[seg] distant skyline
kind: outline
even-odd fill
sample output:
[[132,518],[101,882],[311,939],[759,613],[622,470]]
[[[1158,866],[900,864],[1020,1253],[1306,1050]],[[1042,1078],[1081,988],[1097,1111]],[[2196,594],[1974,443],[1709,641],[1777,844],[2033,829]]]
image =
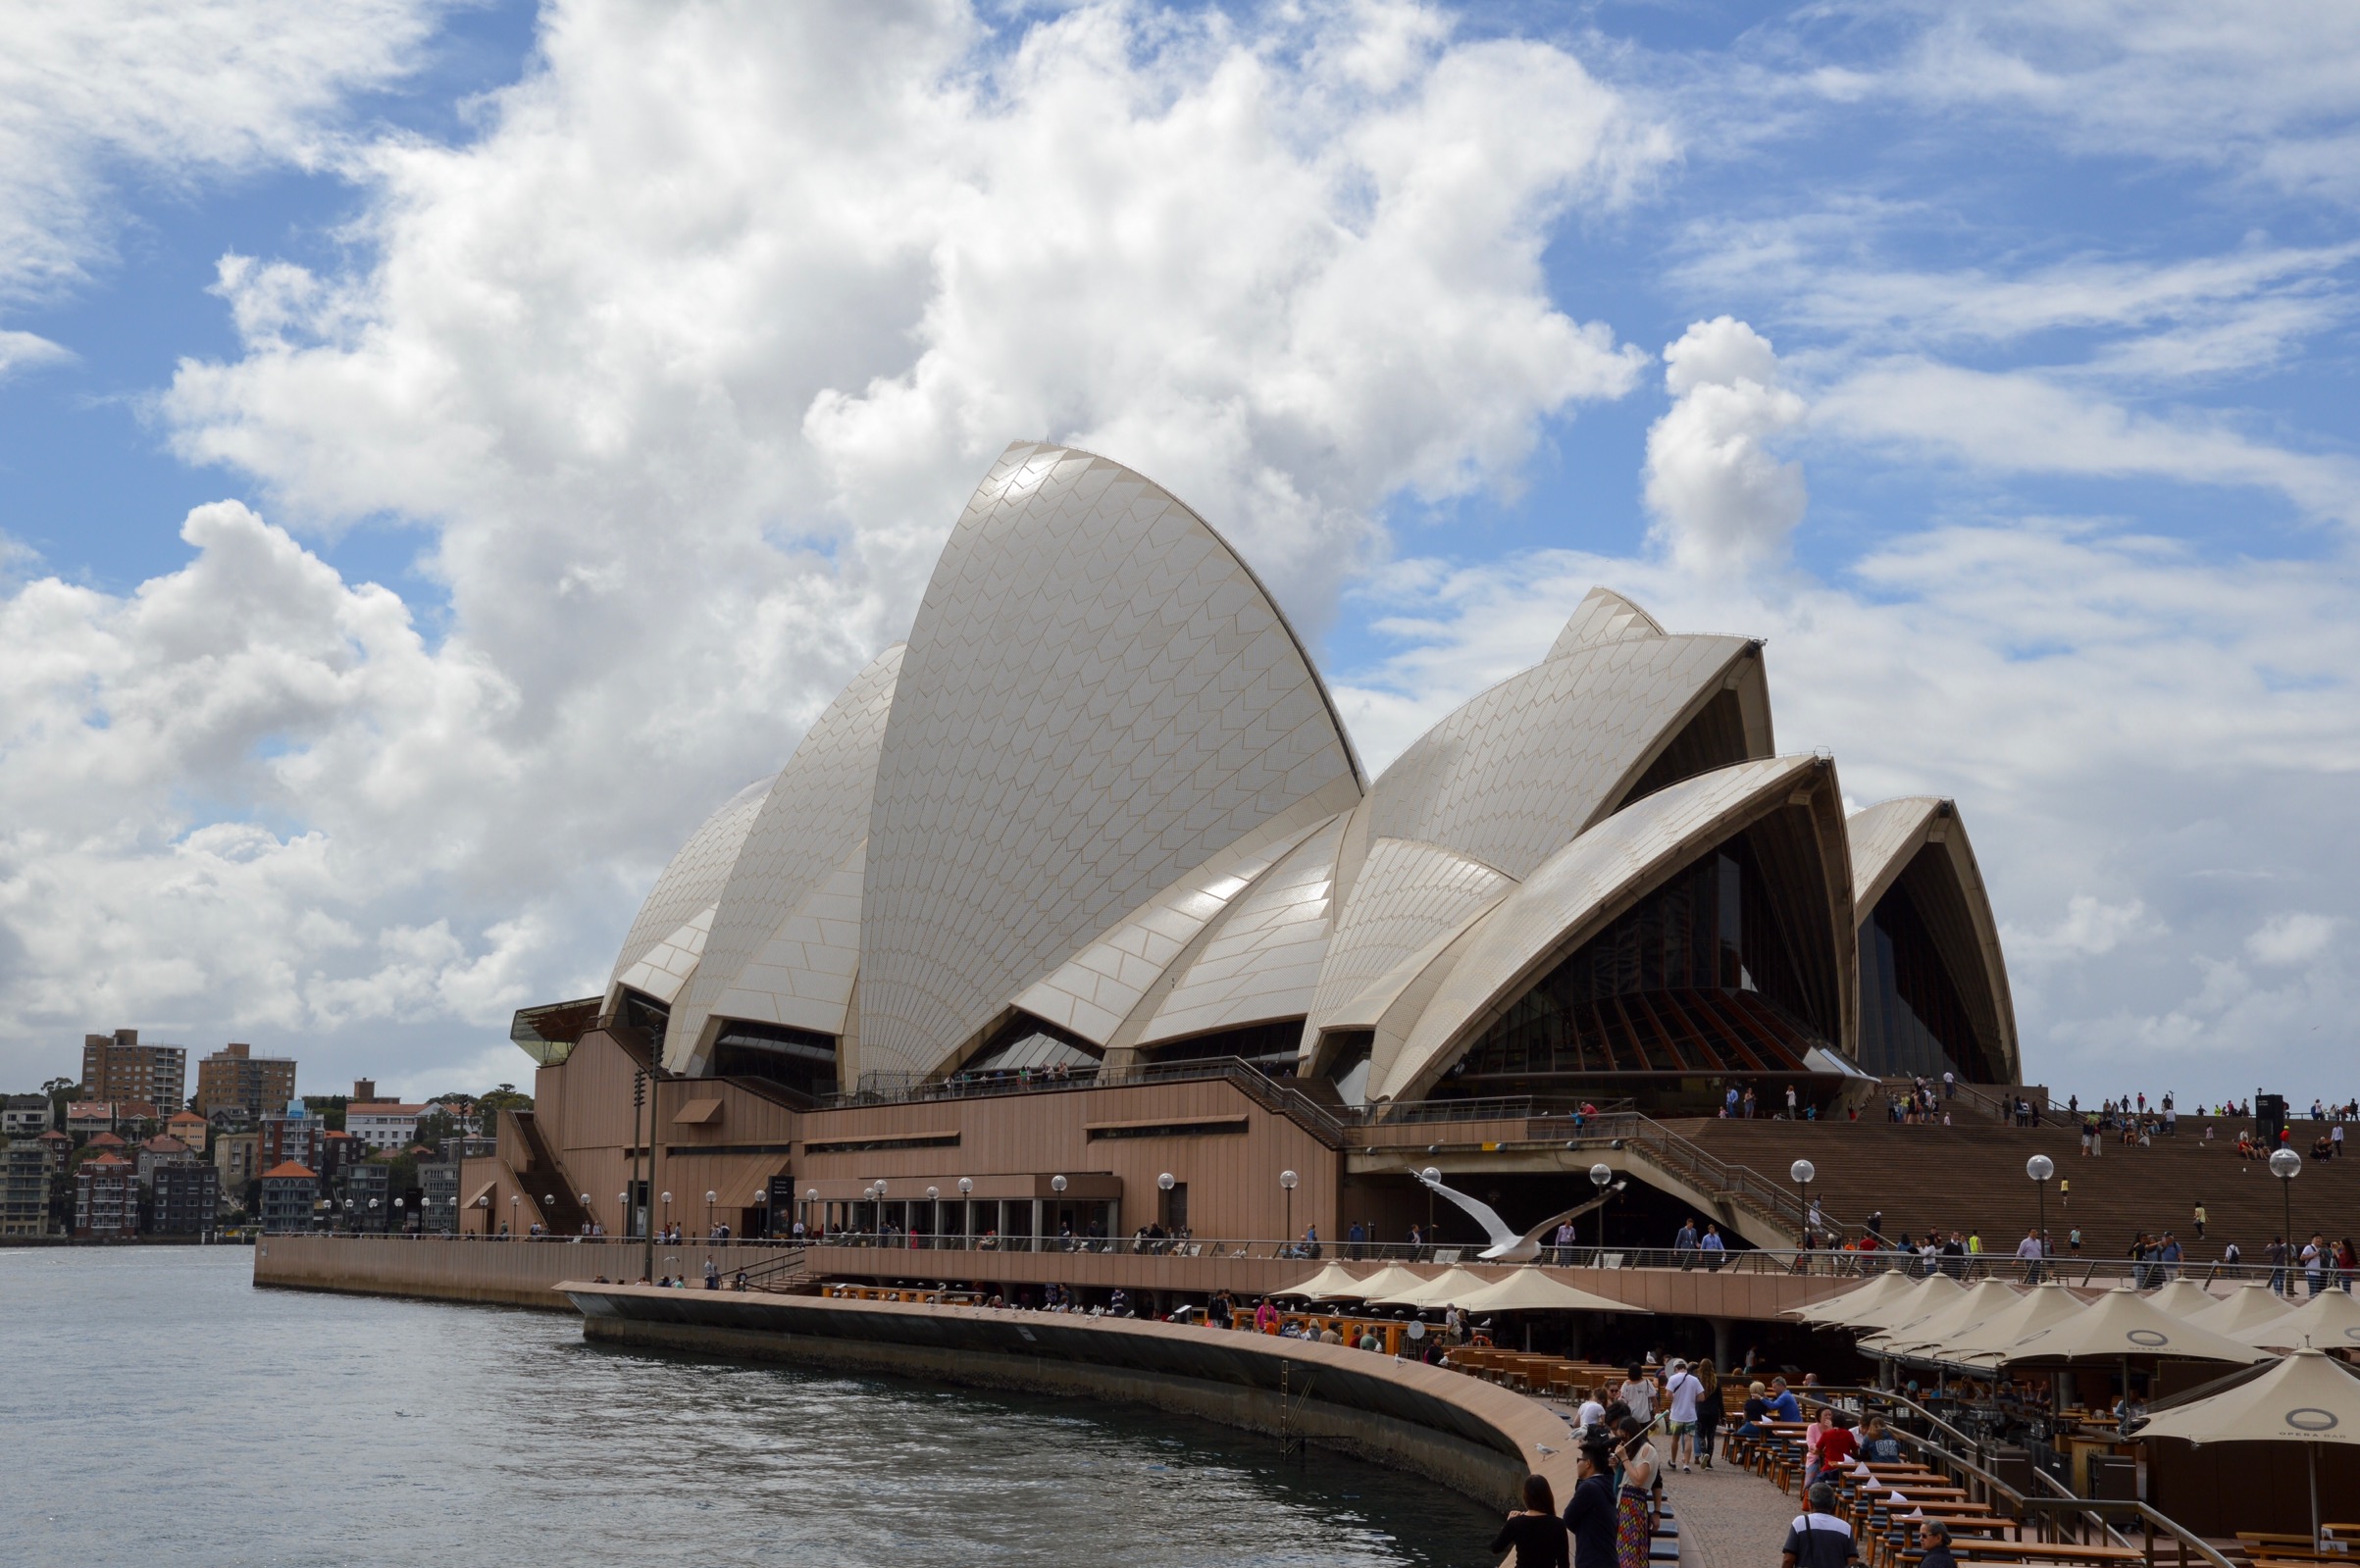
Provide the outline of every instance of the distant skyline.
[[1515,5],[628,7],[369,4],[92,4],[12,21],[0,106],[0,1087],[73,1075],[84,1032],[296,1056],[309,1091],[368,1077],[404,1097],[530,1080],[505,1032],[515,1006],[592,993],[663,859],[718,802],[782,762],[823,703],[907,622],[959,503],[1008,438],[1069,440],[1150,473],[1227,534],[1307,634],[1372,773],[1443,712],[1536,658],[1592,582],[1623,590],[1669,628],[1767,636],[1781,750],[1832,749],[1853,805],[1916,791],[1959,798],[2004,926],[2027,1077],[2068,1094],[2353,1095],[2360,858],[2344,823],[2360,762],[2360,452],[2352,329],[2360,188],[2360,15],[2337,7]]

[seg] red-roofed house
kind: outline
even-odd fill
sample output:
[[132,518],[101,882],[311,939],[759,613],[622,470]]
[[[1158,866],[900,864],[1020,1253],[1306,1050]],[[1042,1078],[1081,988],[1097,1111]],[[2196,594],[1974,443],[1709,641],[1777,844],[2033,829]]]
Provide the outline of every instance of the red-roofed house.
[[101,1131],[87,1139],[85,1146],[103,1151],[120,1151],[130,1147],[126,1140],[111,1132]]
[[76,1208],[75,1235],[78,1238],[103,1239],[127,1239],[136,1235],[138,1218],[136,1172],[133,1164],[110,1152],[84,1162],[76,1173]]
[[314,1172],[299,1163],[286,1161],[265,1171],[261,1178],[261,1221],[265,1233],[308,1232],[314,1225],[315,1205],[319,1196],[319,1182]]
[[116,1106],[110,1101],[78,1101],[67,1105],[66,1132],[78,1136],[112,1132],[116,1120]]
[[163,1131],[180,1139],[193,1150],[201,1154],[205,1148],[210,1127],[206,1118],[190,1110],[182,1109],[170,1118]]

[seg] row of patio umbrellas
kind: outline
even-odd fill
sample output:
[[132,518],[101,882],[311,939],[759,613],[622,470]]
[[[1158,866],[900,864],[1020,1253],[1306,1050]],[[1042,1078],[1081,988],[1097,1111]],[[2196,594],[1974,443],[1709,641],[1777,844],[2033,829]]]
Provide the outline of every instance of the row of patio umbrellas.
[[1522,1266],[1498,1279],[1489,1279],[1457,1265],[1430,1279],[1400,1264],[1391,1264],[1365,1278],[1356,1277],[1340,1263],[1332,1262],[1312,1276],[1274,1294],[1317,1301],[1360,1301],[1373,1305],[1438,1309],[1454,1306],[1472,1312],[1530,1311],[1586,1311],[1628,1312],[1642,1310],[1572,1287],[1536,1266]]
[[2301,1442],[2309,1464],[2313,1542],[2321,1538],[2316,1457],[2321,1443],[2360,1444],[2360,1370],[2325,1353],[2325,1347],[2360,1348],[2360,1303],[2340,1289],[2323,1291],[2296,1307],[2263,1284],[2247,1284],[2218,1298],[2189,1280],[2177,1280],[2148,1295],[2129,1287],[2105,1290],[2086,1302],[2061,1283],[2045,1283],[2023,1290],[1989,1279],[1969,1290],[1941,1274],[1921,1280],[1888,1274],[1846,1295],[1794,1313],[1815,1324],[1862,1330],[1861,1347],[1885,1356],[1971,1367],[2067,1365],[2076,1362],[2180,1359],[2239,1364],[2224,1377],[2157,1402],[2133,1435],[2191,1442]]
[[1860,1334],[1860,1346],[1872,1354],[1976,1368],[2131,1356],[2252,1363],[2267,1350],[2302,1347],[2360,1348],[2360,1301],[2342,1290],[2326,1290],[2297,1306],[2259,1284],[2240,1287],[2223,1298],[2181,1279],[2148,1294],[2127,1288],[2104,1290],[2090,1300],[2054,1281],[2023,1290],[1994,1279],[1969,1288],[1941,1273],[1918,1280],[1890,1273],[1831,1302],[1799,1309],[1793,1314],[1820,1326],[1849,1328]]

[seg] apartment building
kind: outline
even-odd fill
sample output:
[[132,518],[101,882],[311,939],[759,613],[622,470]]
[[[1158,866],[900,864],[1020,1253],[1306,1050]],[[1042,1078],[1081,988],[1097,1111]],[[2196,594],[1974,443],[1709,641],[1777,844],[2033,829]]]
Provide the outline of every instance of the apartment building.
[[200,1060],[198,1067],[197,1110],[210,1119],[226,1108],[242,1108],[252,1117],[296,1099],[296,1061],[290,1058],[253,1056],[249,1043],[233,1042]]
[[165,1114],[182,1106],[186,1099],[186,1048],[173,1043],[140,1044],[137,1030],[126,1029],[107,1035],[85,1035],[81,1081],[84,1091],[95,1100],[139,1101],[165,1108]]

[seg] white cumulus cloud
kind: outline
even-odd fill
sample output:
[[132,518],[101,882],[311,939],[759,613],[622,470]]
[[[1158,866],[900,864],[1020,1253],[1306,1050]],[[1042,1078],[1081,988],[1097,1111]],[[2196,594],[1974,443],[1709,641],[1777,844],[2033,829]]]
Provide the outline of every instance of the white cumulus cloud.
[[[1569,213],[1613,209],[1670,152],[1667,138],[1561,47],[1462,35],[1429,7],[1377,4],[1253,16],[1105,4],[1020,15],[1001,31],[952,0],[858,7],[551,5],[526,77],[485,101],[464,145],[390,134],[334,149],[364,198],[344,271],[305,269],[254,240],[222,259],[217,286],[239,348],[180,366],[159,411],[180,453],[260,481],[269,518],[231,504],[189,516],[190,562],[120,598],[38,577],[0,603],[0,986],[16,1049],[112,1022],[197,1035],[295,1034],[312,1056],[412,1089],[466,1068],[505,1008],[595,988],[632,907],[678,841],[721,797],[781,763],[817,708],[906,621],[966,492],[1007,439],[1047,435],[1100,448],[1165,482],[1223,529],[1306,623],[1321,621],[1340,583],[1385,551],[1384,505],[1512,483],[1547,423],[1634,387],[1646,357],[1550,299],[1541,256]],[[411,529],[447,604],[425,618],[385,587],[344,582],[297,540],[355,524]],[[254,134],[239,157],[311,158],[310,141]],[[361,1053],[398,1039],[417,1065]]]
[[1803,421],[1807,408],[1801,396],[1779,384],[1779,369],[1771,343],[1745,323],[1724,316],[1696,324],[1665,350],[1666,385],[1675,402],[1648,432],[1644,496],[1654,520],[1653,533],[1676,563],[1691,569],[1724,569],[1760,564],[1779,557],[1806,509],[1807,494],[1799,463],[1779,461],[1769,443]]

